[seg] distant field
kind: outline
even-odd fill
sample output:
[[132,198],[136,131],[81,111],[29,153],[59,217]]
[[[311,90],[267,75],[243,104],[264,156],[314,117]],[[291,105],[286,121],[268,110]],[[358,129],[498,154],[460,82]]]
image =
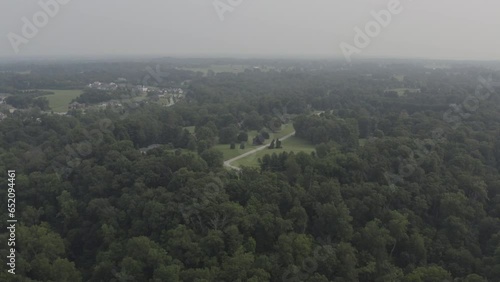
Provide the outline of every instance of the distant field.
[[404,80],[405,76],[406,75],[394,75],[393,77],[397,79],[397,80],[402,82]]
[[315,151],[315,146],[308,141],[297,137],[293,136],[282,142],[283,148],[279,149],[265,149],[256,153],[241,159],[232,163],[232,165],[240,167],[240,166],[255,167],[259,167],[258,159],[263,157],[267,154],[271,154],[275,153],[278,154],[285,151],[288,152],[292,152],[297,153],[301,152],[310,153]]
[[24,75],[31,74],[31,70],[27,70],[25,71],[0,71],[0,73],[14,73]]
[[453,68],[449,65],[441,64],[427,64],[429,65],[425,65],[424,68],[431,69],[449,69]]
[[411,91],[409,92],[415,93],[420,92],[420,89],[404,88],[396,88],[392,89],[385,90],[387,91],[394,91],[398,93],[398,96],[404,96],[406,91]]
[[249,68],[249,66],[239,65],[212,65],[209,67],[200,68],[194,67],[195,68],[186,67],[180,68],[180,69],[192,71],[197,72],[202,72],[206,75],[210,69],[216,73],[226,72],[237,73],[242,72],[246,69],[244,68]]
[[52,95],[47,95],[43,97],[46,97],[49,101],[49,105],[52,111],[57,112],[67,112],[68,110],[68,106],[71,102],[71,101],[79,96],[83,93],[82,90],[42,90],[44,91],[48,91],[56,93]]

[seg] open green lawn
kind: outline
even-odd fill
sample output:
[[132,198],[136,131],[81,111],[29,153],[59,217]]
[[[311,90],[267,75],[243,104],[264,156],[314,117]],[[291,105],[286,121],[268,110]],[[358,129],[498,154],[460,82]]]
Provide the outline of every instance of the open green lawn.
[[184,127],[184,129],[187,129],[192,135],[195,131],[195,126],[190,126],[188,127]]
[[71,102],[71,101],[79,96],[83,93],[82,90],[42,90],[45,91],[54,92],[54,94],[52,95],[47,95],[43,97],[46,97],[49,101],[49,105],[52,111],[57,112],[67,112],[68,110],[68,106]]
[[146,100],[147,98],[147,96],[143,94],[144,95],[142,95],[132,98],[132,101],[136,102],[140,102]]
[[385,90],[387,91],[394,91],[398,93],[398,96],[404,96],[406,91],[411,91],[409,92],[415,93],[420,91],[420,89],[404,88],[396,88],[392,89]]
[[284,151],[297,153],[301,152],[310,153],[315,151],[315,146],[306,140],[293,136],[288,139],[283,141],[282,144],[283,148],[270,150],[271,149],[266,149],[259,151],[256,153],[236,161],[231,164],[236,166],[259,167],[258,159],[263,157],[267,154],[277,153],[278,154]]
[[359,145],[360,147],[364,147],[367,141],[368,140],[364,138],[360,138],[359,141]]
[[[249,138],[245,145],[245,149],[239,149],[239,143],[237,143],[235,149],[230,149],[230,144],[219,144],[212,147],[219,150],[223,153],[225,161],[257,148],[261,146],[253,146],[252,144],[253,138],[258,135],[258,131],[252,130],[247,132]],[[272,139],[280,138],[294,132],[293,124],[284,124],[280,132],[275,133],[269,132],[270,138],[266,143],[270,143]],[[186,129],[190,132],[194,134],[195,126],[190,126],[188,127],[183,128]]]
[[397,79],[397,80],[402,82],[404,80],[405,76],[406,75],[393,75],[393,77]]
[[[258,133],[258,131],[248,131],[248,136],[249,138],[245,145],[245,149],[239,149],[239,144],[236,144],[236,149],[230,149],[230,144],[219,144],[213,147],[219,150],[224,153],[224,160],[228,160],[238,156],[242,154],[257,148],[262,145],[254,146],[252,145],[253,139]],[[292,124],[284,124],[280,132],[274,133],[269,133],[270,139],[265,141],[268,143],[273,139],[280,138],[289,134],[293,132],[294,129]]]
[[294,130],[293,124],[284,124],[282,127],[280,132],[275,133],[269,132],[271,141],[273,139],[280,138],[289,134],[295,131]]
[[224,156],[224,161],[234,158],[240,155],[257,148],[259,146],[251,146],[251,142],[250,142],[245,145],[245,149],[239,149],[239,144],[236,144],[236,148],[234,149],[230,149],[230,145],[228,144],[223,144],[215,145],[214,148],[222,152]]

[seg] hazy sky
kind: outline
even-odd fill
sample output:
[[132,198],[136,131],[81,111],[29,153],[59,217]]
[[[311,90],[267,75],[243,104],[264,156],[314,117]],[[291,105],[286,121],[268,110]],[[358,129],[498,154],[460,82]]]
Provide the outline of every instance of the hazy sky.
[[[68,3],[60,6],[59,11],[29,39],[23,35],[23,16],[33,23],[33,15],[39,15],[39,22],[43,22],[43,10],[38,2],[49,2],[54,0],[1,0],[0,5],[0,57],[16,57],[67,55],[133,55],[141,54],[158,55],[210,55],[225,56],[248,55],[253,56],[288,55],[342,57],[340,45],[342,41],[355,47],[354,40],[356,26],[364,30],[367,23],[373,20],[371,12],[387,9],[389,0],[218,0],[227,5],[240,3],[223,14],[223,20],[218,16],[213,0],[56,0]],[[500,0],[400,0],[402,11],[398,14],[393,14],[390,23],[363,48],[359,48],[359,54],[354,54],[351,58],[374,57],[394,57],[462,59],[489,59],[500,60]],[[11,43],[16,37],[19,53],[15,53]]]

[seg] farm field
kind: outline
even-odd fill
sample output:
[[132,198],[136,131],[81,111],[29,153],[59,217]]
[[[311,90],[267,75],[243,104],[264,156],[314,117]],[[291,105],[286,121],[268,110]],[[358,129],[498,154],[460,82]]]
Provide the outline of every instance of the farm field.
[[49,102],[49,105],[52,111],[57,112],[67,112],[68,110],[68,106],[71,102],[71,101],[79,96],[83,93],[82,90],[44,90],[42,91],[47,91],[54,92],[54,94],[50,95],[42,96],[47,98]]

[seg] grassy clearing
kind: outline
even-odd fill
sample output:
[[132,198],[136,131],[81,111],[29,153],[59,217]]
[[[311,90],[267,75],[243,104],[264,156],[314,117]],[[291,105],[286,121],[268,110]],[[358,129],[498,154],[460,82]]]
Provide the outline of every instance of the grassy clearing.
[[251,146],[251,142],[249,145],[248,141],[246,145],[245,144],[245,149],[239,149],[239,144],[236,144],[236,148],[234,149],[230,149],[230,145],[228,144],[223,144],[215,145],[214,148],[222,152],[224,156],[224,161],[234,158],[240,155],[257,148],[259,146]]
[[256,153],[236,161],[231,164],[239,167],[243,166],[252,167],[259,167],[258,159],[263,157],[267,154],[271,154],[274,153],[278,154],[285,151],[288,152],[293,152],[295,153],[304,152],[308,154],[315,151],[315,146],[308,141],[294,136],[282,141],[283,148],[270,150],[271,149],[265,149]]
[[148,98],[146,94],[142,94],[142,95],[132,98],[131,100],[135,102],[140,102],[146,100]]
[[192,134],[194,134],[195,130],[195,126],[191,126],[187,127],[184,127],[184,129],[186,129]]
[[394,91],[398,93],[398,96],[404,96],[406,95],[406,91],[408,91],[412,93],[415,93],[420,92],[420,89],[406,88],[396,88],[392,89],[389,89],[385,91]]
[[82,90],[42,90],[45,91],[54,92],[54,94],[50,95],[42,96],[47,98],[49,102],[49,105],[52,111],[57,112],[67,112],[68,110],[68,106],[71,102],[74,99],[80,96],[83,92]]
[[268,133],[270,134],[270,138],[271,140],[273,139],[280,138],[289,134],[295,131],[294,130],[293,124],[286,124],[284,125],[283,125],[280,132],[274,133]]
[[401,82],[404,80],[405,76],[406,75],[393,75],[394,78]]
[[[239,143],[236,143],[236,149],[230,149],[230,144],[219,144],[214,146],[215,149],[219,150],[223,153],[224,157],[224,161],[234,158],[240,155],[257,148],[261,146],[261,145],[256,146],[252,145],[253,138],[257,136],[259,132],[254,130],[252,131],[248,131],[248,140],[245,144],[245,149],[239,149]],[[270,139],[265,142],[270,143],[272,139],[281,138],[295,131],[292,124],[286,124],[282,126],[281,131],[276,133],[269,133]],[[190,133],[194,133],[195,126],[191,126],[183,128],[187,129]]]
[[[257,148],[263,145],[259,145],[255,146],[251,143],[253,143],[253,138],[257,136],[259,132],[254,130],[248,132],[248,140],[245,144],[245,149],[239,149],[239,143],[236,144],[236,149],[230,149],[230,144],[219,144],[213,147],[223,152],[225,161],[236,157],[247,152]],[[283,126],[281,131],[277,133],[270,133],[270,139],[265,142],[270,143],[272,139],[280,138],[284,136],[293,132],[294,130],[293,125],[287,124]]]
[[359,145],[360,147],[364,147],[367,141],[368,140],[364,138],[360,138],[359,141]]

